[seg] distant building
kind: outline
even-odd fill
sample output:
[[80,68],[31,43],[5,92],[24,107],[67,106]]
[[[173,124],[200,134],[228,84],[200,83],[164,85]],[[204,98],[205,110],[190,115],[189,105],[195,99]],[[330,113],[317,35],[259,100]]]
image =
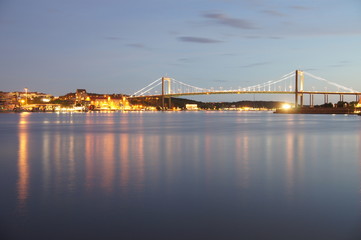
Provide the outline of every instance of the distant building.
[[29,92],[25,91],[27,92],[0,92],[0,109],[3,110],[12,110],[17,107],[20,107],[25,105],[43,102],[48,102],[53,96],[48,94],[36,92]]
[[12,92],[12,94],[16,94],[19,100],[24,99],[26,99],[30,101],[32,100],[46,98],[53,98],[53,96],[52,95],[38,92]]
[[193,111],[198,110],[198,105],[196,104],[186,104],[185,106],[187,110],[189,110]]
[[361,108],[361,97],[357,105],[356,104],[356,108]]
[[125,97],[122,95],[118,94],[106,95],[93,94],[87,97],[90,102],[90,106],[91,106],[96,110],[118,110],[122,109],[127,106],[129,106],[129,104]]
[[18,99],[18,95],[16,93],[12,92],[0,92],[0,110],[7,111],[12,110],[19,105]]
[[77,103],[82,103],[80,102],[85,101],[88,95],[85,89],[77,89],[75,94],[75,98],[77,99],[75,99]]

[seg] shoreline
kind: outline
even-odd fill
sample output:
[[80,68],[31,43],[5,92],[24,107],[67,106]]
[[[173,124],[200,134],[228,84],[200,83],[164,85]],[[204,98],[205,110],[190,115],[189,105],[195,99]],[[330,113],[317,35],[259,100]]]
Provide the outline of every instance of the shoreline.
[[345,108],[295,108],[291,109],[275,109],[277,110],[273,112],[276,114],[348,114],[357,115],[357,113],[355,113],[355,109]]

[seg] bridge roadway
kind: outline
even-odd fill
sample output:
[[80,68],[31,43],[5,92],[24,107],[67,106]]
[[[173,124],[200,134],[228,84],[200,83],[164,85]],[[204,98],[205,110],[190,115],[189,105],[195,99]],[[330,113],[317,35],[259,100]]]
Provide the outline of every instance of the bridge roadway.
[[[194,95],[205,95],[226,94],[284,94],[282,95],[287,94],[295,95],[297,93],[293,91],[249,91],[229,90],[225,90],[221,91],[217,91],[201,92],[179,93],[164,94],[164,95],[160,94],[154,95],[134,96],[130,96],[130,98],[134,98],[153,97],[163,97],[161,96],[168,97],[191,96]],[[330,95],[352,95],[356,96],[356,97],[361,95],[361,92],[332,92],[310,91],[300,91],[299,90],[298,95]]]

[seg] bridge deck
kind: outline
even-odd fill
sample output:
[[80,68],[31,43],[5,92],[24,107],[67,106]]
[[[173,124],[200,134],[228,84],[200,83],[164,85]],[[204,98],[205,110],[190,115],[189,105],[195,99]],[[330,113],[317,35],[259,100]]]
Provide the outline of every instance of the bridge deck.
[[[241,91],[236,90],[232,91],[218,91],[200,92],[180,93],[164,94],[165,97],[173,97],[184,96],[201,95],[205,95],[226,94],[286,94],[293,95],[297,94],[293,91]],[[360,96],[361,92],[331,92],[311,91],[305,91],[301,92],[298,92],[299,95],[303,94],[316,95],[356,95]],[[134,96],[130,96],[134,98],[141,97],[161,97],[164,95],[159,94],[157,95],[152,95]]]

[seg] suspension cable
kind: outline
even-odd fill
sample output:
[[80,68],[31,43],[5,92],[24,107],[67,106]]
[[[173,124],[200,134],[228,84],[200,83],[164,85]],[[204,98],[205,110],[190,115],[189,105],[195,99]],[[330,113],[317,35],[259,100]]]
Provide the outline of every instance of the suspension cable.
[[132,95],[137,95],[138,93],[143,91],[145,89],[151,86],[157,82],[158,81],[162,79],[160,78],[156,80],[151,83],[145,87],[139,90]]
[[304,72],[304,74],[309,76],[317,80],[323,81],[329,84],[345,90],[350,92],[354,92],[356,93],[359,92],[352,89],[341,85],[330,81],[328,80],[314,75],[306,72]]

